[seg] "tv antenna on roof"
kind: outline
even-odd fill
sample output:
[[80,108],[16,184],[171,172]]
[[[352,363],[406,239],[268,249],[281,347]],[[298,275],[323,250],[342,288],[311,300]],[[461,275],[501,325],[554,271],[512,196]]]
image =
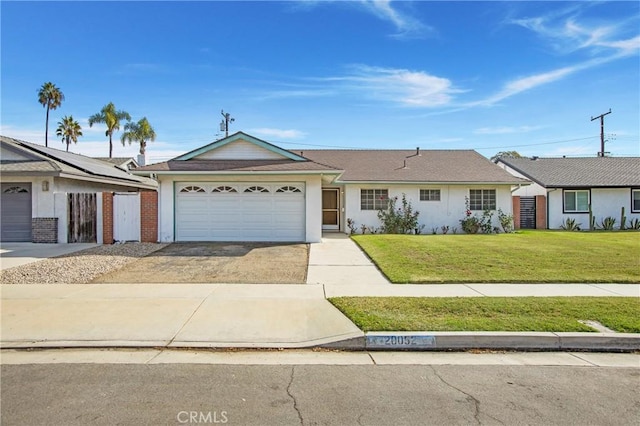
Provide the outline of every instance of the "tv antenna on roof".
[[223,119],[220,124],[220,131],[224,131],[225,133],[225,137],[228,137],[229,125],[231,123],[235,121],[235,119],[230,116],[230,113],[225,113],[224,110],[221,110],[221,114],[223,117]]

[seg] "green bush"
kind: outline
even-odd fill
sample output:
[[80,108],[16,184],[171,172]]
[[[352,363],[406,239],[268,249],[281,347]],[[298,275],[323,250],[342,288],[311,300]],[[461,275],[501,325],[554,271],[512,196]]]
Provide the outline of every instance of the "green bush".
[[418,225],[418,221],[419,211],[414,211],[410,202],[406,200],[406,195],[402,193],[401,207],[396,208],[396,203],[399,197],[393,197],[388,200],[388,205],[386,210],[380,209],[377,214],[381,222],[381,232],[388,234],[405,234],[414,233],[418,234],[421,229]]

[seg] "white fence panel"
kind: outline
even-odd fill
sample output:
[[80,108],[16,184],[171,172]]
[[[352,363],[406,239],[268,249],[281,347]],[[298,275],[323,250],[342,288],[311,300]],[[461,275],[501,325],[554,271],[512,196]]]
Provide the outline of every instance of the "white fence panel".
[[140,198],[139,193],[115,193],[113,199],[113,236],[115,241],[140,241]]

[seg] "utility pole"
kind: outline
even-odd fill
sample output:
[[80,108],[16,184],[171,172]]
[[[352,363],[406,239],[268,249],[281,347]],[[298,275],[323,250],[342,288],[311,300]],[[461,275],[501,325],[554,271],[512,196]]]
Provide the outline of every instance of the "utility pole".
[[229,113],[224,113],[224,110],[221,110],[221,114],[223,117],[223,119],[220,125],[220,129],[221,131],[225,131],[225,137],[228,137],[229,125],[231,123],[235,121],[235,119],[231,117]]
[[601,149],[599,153],[598,151],[598,156],[600,157],[604,157],[605,155],[605,149],[604,128],[604,116],[605,116],[611,113],[611,109],[609,109],[609,111],[600,115],[595,117],[591,117],[591,121],[593,121],[599,118],[600,119],[601,131],[600,135],[601,139]]

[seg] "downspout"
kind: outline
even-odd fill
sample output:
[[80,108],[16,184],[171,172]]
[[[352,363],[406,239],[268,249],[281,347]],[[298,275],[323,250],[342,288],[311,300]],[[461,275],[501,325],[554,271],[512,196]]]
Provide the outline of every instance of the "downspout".
[[559,188],[554,188],[550,190],[548,189],[547,188],[546,195],[546,229],[550,229],[549,222],[550,205],[549,198],[549,193],[557,190]]

